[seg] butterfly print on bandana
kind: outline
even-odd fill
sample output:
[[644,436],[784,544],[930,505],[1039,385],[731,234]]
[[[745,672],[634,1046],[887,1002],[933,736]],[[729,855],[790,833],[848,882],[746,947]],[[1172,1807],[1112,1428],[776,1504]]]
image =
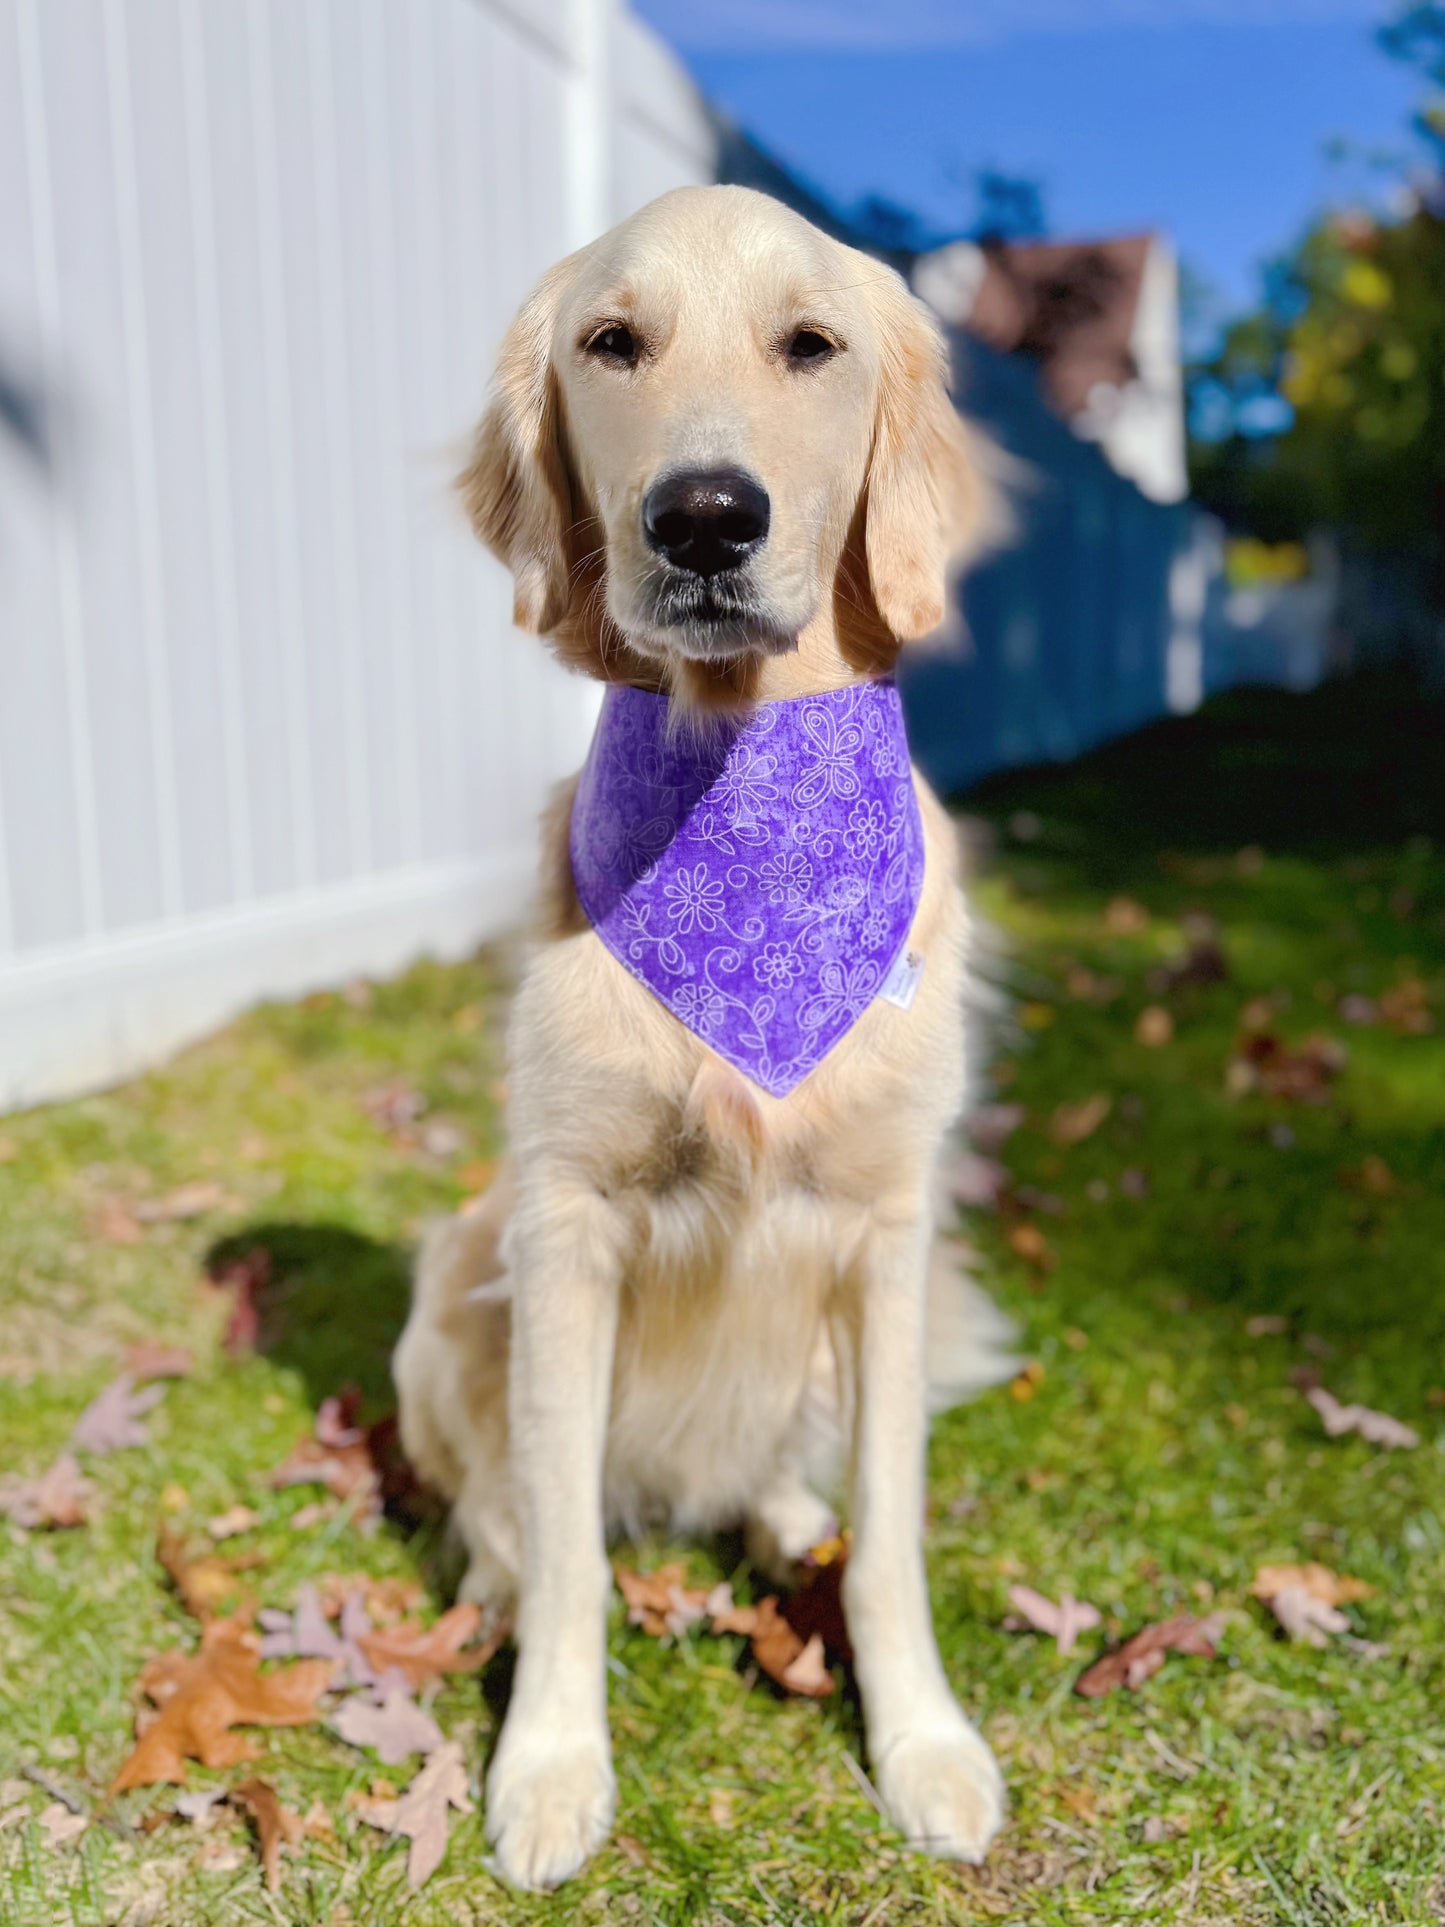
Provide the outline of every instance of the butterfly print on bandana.
[[671,717],[665,696],[618,686],[609,688],[573,807],[570,838],[574,879],[582,907],[607,948],[692,1031],[766,1090],[782,1096],[808,1074],[872,1003],[908,937],[923,881],[923,838],[897,690],[883,682],[760,706],[745,722],[690,724]]

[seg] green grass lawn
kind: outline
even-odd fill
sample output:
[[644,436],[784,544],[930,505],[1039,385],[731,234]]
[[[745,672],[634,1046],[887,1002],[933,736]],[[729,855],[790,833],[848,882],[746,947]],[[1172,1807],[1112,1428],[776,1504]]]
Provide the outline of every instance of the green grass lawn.
[[[98,1516],[74,1531],[0,1531],[0,1920],[17,1923],[159,1923],[726,1922],[1335,1923],[1445,1920],[1445,1047],[1439,1035],[1344,1021],[1339,1006],[1414,981],[1445,1022],[1445,794],[1440,710],[1357,684],[1302,698],[1245,692],[1062,769],[996,782],[968,805],[992,830],[976,899],[1004,935],[998,1095],[1026,1109],[1002,1153],[1012,1180],[1003,1211],[970,1213],[966,1229],[1037,1370],[935,1428],[929,1566],[949,1674],[999,1752],[1011,1789],[1011,1820],[982,1872],[910,1857],[868,1802],[856,1700],[783,1701],[748,1671],[737,1638],[654,1642],[613,1613],[611,1700],[620,1799],[616,1835],[584,1877],[551,1900],[511,1896],[486,1871],[480,1814],[455,1820],[443,1869],[411,1899],[400,1848],[347,1813],[346,1794],[408,1779],[317,1727],[263,1734],[260,1768],[191,1775],[193,1786],[264,1773],[299,1811],[323,1802],[337,1829],[286,1857],[281,1893],[267,1895],[243,1819],[226,1808],[207,1834],[171,1817],[174,1789],[128,1792],[73,1844],[50,1848],[38,1824],[48,1782],[92,1811],[131,1744],[135,1678],[148,1654],[197,1637],[153,1556],[160,1523],[189,1529],[243,1501],[263,1522],[223,1549],[260,1555],[247,1577],[263,1604],[290,1605],[302,1580],[330,1571],[439,1575],[436,1528],[360,1530],[342,1511],[301,1532],[287,1522],[318,1493],[267,1483],[325,1395],[354,1380],[376,1413],[389,1401],[386,1360],[404,1313],[408,1253],[428,1216],[456,1205],[497,1150],[502,983],[495,963],[418,968],[395,983],[258,1012],[162,1070],[113,1093],[0,1121],[0,1470],[38,1471],[135,1339],[159,1334],[196,1348],[198,1375],[170,1383],[146,1445],[93,1463]],[[1349,1616],[1384,1653],[1286,1644],[1248,1590],[1258,1564],[1312,1558],[1376,1588]],[[1232,1614],[1219,1659],[1175,1658],[1137,1694],[1077,1699],[1072,1682],[1110,1637],[1182,1609]],[[1320,1031],[1347,1045],[1348,1063],[1316,1104],[1227,1087],[1243,1009],[1269,998],[1268,1027],[1289,1047]],[[206,1253],[234,1235],[274,1253],[258,1355],[228,1359]],[[1095,1602],[1107,1621],[1071,1658],[1002,1625],[1012,1580]],[[1328,1437],[1292,1377],[1305,1365],[1339,1396],[1392,1412],[1422,1434],[1413,1452]],[[506,1697],[505,1656],[480,1678],[449,1682],[434,1710],[480,1774]],[[116,1208],[203,1179],[223,1189],[215,1211],[116,1242]],[[425,1097],[433,1146],[396,1141],[362,1101],[393,1078]],[[1226,980],[1158,987],[1201,915],[1216,922]],[[749,1580],[727,1543],[639,1549],[641,1562],[686,1555],[693,1578]],[[1113,1103],[1083,1142],[1058,1143],[1054,1112],[1099,1093]],[[1171,1041],[1137,1041],[1141,1009],[1169,1009]]]

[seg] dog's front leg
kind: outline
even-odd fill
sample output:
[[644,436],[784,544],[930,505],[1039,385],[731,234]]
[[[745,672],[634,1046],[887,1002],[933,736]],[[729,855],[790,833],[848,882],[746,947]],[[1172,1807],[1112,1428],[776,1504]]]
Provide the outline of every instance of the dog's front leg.
[[505,1725],[488,1779],[486,1825],[503,1876],[520,1888],[548,1888],[572,1875],[605,1837],[615,1805],[606,1709],[605,1621],[611,1578],[605,1553],[602,1480],[622,1256],[622,1228],[615,1209],[596,1192],[553,1174],[535,1174],[523,1185],[509,1239],[513,1280],[510,1383],[511,1458],[521,1538],[517,1668]]
[[1002,1820],[1004,1788],[991,1752],[956,1702],[945,1677],[933,1631],[922,1550],[926,1440],[924,1335],[927,1261],[933,1228],[922,1205],[875,1219],[855,1272],[855,1345],[857,1384],[852,1487],[853,1545],[844,1581],[844,1601],[864,1710],[871,1762],[883,1803],[912,1846],[937,1854],[977,1863]]

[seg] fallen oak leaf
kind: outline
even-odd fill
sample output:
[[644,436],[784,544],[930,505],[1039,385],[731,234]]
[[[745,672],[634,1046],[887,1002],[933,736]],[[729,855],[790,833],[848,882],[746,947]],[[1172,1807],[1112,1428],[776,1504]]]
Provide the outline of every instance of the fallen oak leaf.
[[820,1634],[814,1633],[806,1640],[786,1619],[776,1596],[768,1595],[758,1603],[750,1636],[752,1654],[761,1670],[787,1691],[814,1698],[826,1697],[833,1692],[835,1683],[824,1662],[824,1644]]
[[455,1741],[444,1743],[429,1759],[399,1799],[358,1798],[351,1807],[366,1823],[410,1840],[407,1871],[410,1886],[420,1888],[441,1863],[446,1849],[450,1807],[464,1814],[474,1810],[468,1791],[461,1746]]
[[394,1139],[407,1142],[416,1136],[412,1128],[428,1107],[425,1097],[403,1079],[393,1078],[365,1092],[360,1099],[361,1107],[376,1125]]
[[1283,1586],[1267,1598],[1266,1604],[1289,1639],[1302,1641],[1318,1648],[1325,1648],[1329,1636],[1350,1632],[1350,1622],[1346,1615],[1302,1586]]
[[444,1744],[444,1736],[432,1716],[416,1704],[402,1688],[393,1683],[380,1706],[357,1694],[343,1701],[332,1723],[342,1738],[356,1747],[374,1749],[384,1764],[397,1765],[414,1754],[431,1755]]
[[628,1621],[653,1637],[682,1636],[690,1626],[706,1615],[709,1591],[685,1586],[686,1568],[682,1562],[673,1562],[648,1573],[642,1573],[623,1567],[614,1567],[614,1577],[628,1607]]
[[392,1625],[416,1609],[425,1598],[425,1589],[418,1579],[401,1576],[378,1577],[363,1573],[341,1574],[332,1572],[321,1575],[315,1583],[321,1609],[328,1619],[338,1619],[347,1600],[358,1594],[371,1623],[376,1626]]
[[238,1578],[239,1573],[263,1563],[263,1556],[257,1552],[239,1558],[207,1553],[193,1559],[188,1554],[183,1540],[167,1527],[162,1527],[157,1540],[157,1557],[187,1610],[203,1625],[217,1616],[226,1600],[236,1600],[236,1610],[248,1613],[252,1602],[249,1590]]
[[73,1528],[84,1524],[88,1519],[93,1487],[83,1474],[73,1453],[67,1450],[60,1453],[48,1468],[32,1478],[0,1482],[0,1511],[25,1530],[43,1527]]
[[444,1674],[477,1671],[491,1659],[506,1637],[506,1628],[497,1626],[475,1646],[469,1645],[482,1627],[482,1610],[472,1602],[460,1602],[441,1615],[429,1629],[414,1622],[404,1622],[396,1627],[359,1632],[356,1643],[378,1675],[395,1666],[416,1690]]
[[251,1530],[262,1522],[261,1512],[239,1502],[206,1522],[206,1530],[214,1541],[222,1541]]
[[126,1357],[125,1371],[136,1381],[186,1377],[195,1374],[196,1364],[194,1355],[187,1347],[166,1345],[157,1339],[141,1340],[129,1347]]
[[313,1428],[313,1435],[318,1443],[329,1450],[345,1450],[364,1442],[365,1433],[358,1423],[362,1395],[356,1385],[348,1384],[338,1393],[324,1398],[317,1412]]
[[356,1502],[360,1516],[374,1516],[381,1508],[380,1478],[371,1456],[367,1436],[359,1431],[348,1439],[351,1429],[337,1425],[335,1413],[326,1413],[326,1400],[317,1421],[324,1424],[329,1439],[347,1438],[346,1443],[328,1443],[314,1431],[300,1439],[270,1478],[275,1490],[303,1484],[321,1484],[337,1499]]
[[1058,1261],[1043,1232],[1032,1222],[1023,1222],[1012,1226],[1007,1235],[1007,1245],[1037,1273],[1042,1274],[1053,1271]]
[[237,1725],[292,1726],[309,1724],[318,1718],[318,1702],[332,1680],[332,1662],[305,1659],[265,1676],[259,1672],[259,1642],[238,1616],[203,1626],[201,1650],[193,1655],[174,1650],[154,1656],[141,1671],[141,1688],[160,1710],[139,1735],[137,1744],[112,1781],[111,1792],[158,1783],[185,1784],[188,1758],[213,1768],[232,1766],[256,1757],[257,1746],[230,1730]]
[[164,1396],[164,1385],[156,1384],[137,1391],[132,1375],[124,1372],[104,1388],[82,1413],[71,1434],[70,1447],[100,1456],[150,1443],[150,1432],[140,1421]]
[[290,1612],[264,1608],[259,1617],[262,1630],[261,1653],[264,1658],[309,1657],[339,1660],[343,1655],[343,1641],[331,1628],[315,1587],[307,1582],[298,1589],[295,1608]]
[[1419,1434],[1412,1428],[1389,1415],[1358,1404],[1344,1405],[1321,1385],[1306,1388],[1305,1397],[1321,1418],[1327,1435],[1333,1437],[1355,1432],[1368,1442],[1386,1449],[1412,1449],[1420,1443]]
[[333,1633],[325,1606],[315,1585],[308,1583],[301,1586],[293,1612],[263,1609],[259,1616],[262,1633],[262,1657],[317,1657],[334,1659],[339,1668],[335,1684],[367,1687],[379,1704],[393,1686],[405,1693],[412,1691],[409,1680],[394,1664],[378,1673],[359,1643],[360,1637],[373,1631],[360,1588],[348,1592],[339,1609],[339,1630]]
[[1106,1093],[1097,1093],[1076,1103],[1062,1103],[1054,1110],[1049,1127],[1054,1142],[1064,1147],[1071,1147],[1085,1141],[1094,1134],[1108,1118],[1113,1108],[1113,1098]]
[[992,1103],[978,1106],[967,1116],[966,1129],[975,1146],[985,1155],[991,1155],[1000,1150],[1010,1137],[1024,1122],[1026,1115],[1025,1107],[1017,1103]]
[[248,1811],[256,1827],[267,1890],[273,1894],[279,1891],[281,1880],[280,1856],[282,1845],[297,1845],[303,1836],[303,1824],[295,1811],[283,1804],[275,1790],[267,1781],[257,1777],[238,1785],[231,1793],[231,1799]]
[[268,1247],[258,1244],[238,1253],[212,1259],[207,1274],[211,1283],[230,1297],[231,1306],[222,1343],[228,1357],[242,1356],[254,1350],[260,1335],[261,1310],[260,1299],[271,1283],[274,1275],[274,1260]]
[[230,1205],[234,1202],[220,1184],[212,1180],[200,1180],[185,1184],[158,1198],[141,1200],[132,1207],[135,1218],[142,1224],[158,1224],[187,1221]]
[[176,1796],[173,1810],[177,1815],[190,1821],[193,1826],[203,1828],[210,1823],[213,1808],[228,1800],[229,1790],[223,1787],[185,1791]]
[[1150,1005],[1141,1010],[1135,1025],[1134,1034],[1136,1041],[1148,1048],[1161,1048],[1168,1045],[1173,1039],[1175,1031],[1174,1020],[1168,1009],[1160,1005]]
[[1072,1652],[1080,1633],[1098,1628],[1102,1617],[1094,1605],[1074,1599],[1067,1591],[1056,1604],[1030,1587],[1015,1583],[1008,1588],[1008,1599],[1018,1619],[1004,1622],[1009,1629],[1031,1629],[1055,1638],[1059,1657],[1066,1657]]
[[1105,909],[1102,919],[1105,929],[1113,935],[1137,935],[1147,929],[1150,921],[1149,912],[1136,901],[1122,895],[1111,899]]
[[1337,1574],[1319,1562],[1311,1561],[1303,1564],[1272,1564],[1259,1567],[1251,1584],[1252,1595],[1266,1602],[1277,1593],[1288,1588],[1301,1588],[1331,1607],[1371,1598],[1377,1590],[1365,1581],[1348,1575]]
[[1085,1670],[1075,1683],[1074,1693],[1091,1698],[1101,1697],[1122,1686],[1134,1691],[1162,1667],[1169,1652],[1209,1658],[1217,1657],[1217,1644],[1226,1623],[1223,1615],[1215,1614],[1200,1619],[1188,1614],[1146,1626],[1115,1650],[1107,1653]]
[[59,1801],[54,1801],[42,1810],[38,1817],[38,1823],[44,1834],[47,1848],[53,1850],[77,1838],[89,1825],[88,1815],[71,1810]]
[[91,1215],[90,1228],[93,1236],[108,1243],[124,1245],[140,1244],[144,1236],[144,1230],[126,1202],[116,1196],[108,1196],[100,1199]]
[[1295,1102],[1319,1104],[1326,1101],[1331,1086],[1347,1065],[1348,1053],[1340,1042],[1318,1032],[1309,1036],[1296,1048],[1289,1048],[1277,1034],[1269,1030],[1244,1033],[1226,1069],[1226,1091],[1233,1097],[1257,1092]]

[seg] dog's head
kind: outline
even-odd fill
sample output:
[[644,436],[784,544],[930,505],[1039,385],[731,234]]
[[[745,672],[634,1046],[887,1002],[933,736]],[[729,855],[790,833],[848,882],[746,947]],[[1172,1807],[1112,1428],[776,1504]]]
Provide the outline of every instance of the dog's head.
[[976,535],[986,498],[965,431],[947,396],[947,353],[935,322],[890,269],[832,240],[768,197],[733,187],[675,190],[548,272],[505,337],[491,399],[461,486],[476,531],[514,574],[518,623],[555,639],[567,657],[605,675],[643,670],[670,687],[788,651],[823,618],[844,658],[863,671],[886,667],[899,643],[935,628],[944,613],[948,564]]

